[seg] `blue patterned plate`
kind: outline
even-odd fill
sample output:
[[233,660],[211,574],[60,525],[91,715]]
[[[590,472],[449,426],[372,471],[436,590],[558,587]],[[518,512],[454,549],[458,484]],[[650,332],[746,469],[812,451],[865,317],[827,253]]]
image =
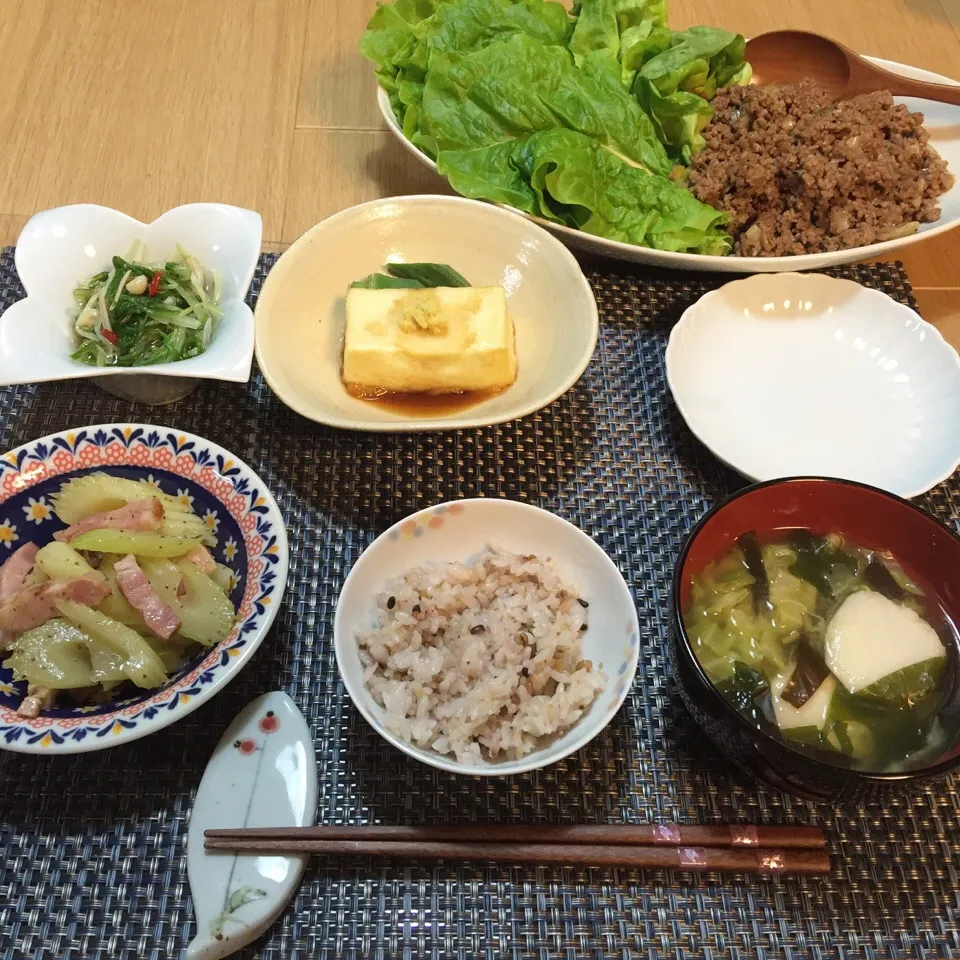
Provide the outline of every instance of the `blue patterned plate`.
[[278,610],[287,576],[288,548],[285,526],[275,499],[257,475],[239,459],[217,445],[187,433],[136,424],[107,424],[58,433],[22,446],[0,457],[0,564],[23,542],[48,543],[63,525],[52,513],[51,497],[68,478],[99,471],[149,481],[165,493],[187,499],[219,539],[214,558],[235,573],[231,597],[238,612],[236,627],[226,639],[180,669],[162,689],[144,691],[129,699],[92,706],[59,706],[29,720],[15,713],[25,689],[0,662],[0,748],[29,753],[76,753],[102,749],[147,735],[178,720],[202,704],[236,675],[261,643]]

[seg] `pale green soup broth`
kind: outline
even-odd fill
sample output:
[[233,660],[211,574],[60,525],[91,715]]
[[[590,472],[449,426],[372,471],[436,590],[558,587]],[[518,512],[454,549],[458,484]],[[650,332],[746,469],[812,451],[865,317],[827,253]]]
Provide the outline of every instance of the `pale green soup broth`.
[[751,531],[738,538],[736,547],[692,578],[690,600],[683,619],[699,663],[721,694],[744,716],[797,749],[834,764],[876,772],[914,769],[936,760],[956,735],[958,724],[956,707],[957,631],[934,597],[926,594],[891,556],[858,547],[835,533],[820,537],[806,530],[792,530],[762,543]]

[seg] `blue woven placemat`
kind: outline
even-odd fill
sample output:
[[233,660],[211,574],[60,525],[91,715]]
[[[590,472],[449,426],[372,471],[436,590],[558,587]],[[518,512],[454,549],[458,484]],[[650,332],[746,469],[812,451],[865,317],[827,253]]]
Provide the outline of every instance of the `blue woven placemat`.
[[[183,846],[192,798],[209,755],[228,722],[255,694],[281,687],[297,701],[314,730],[320,782],[318,822],[748,821],[826,824],[836,868],[828,879],[745,878],[592,869],[498,868],[453,863],[311,860],[296,899],[262,941],[238,955],[244,958],[513,958],[517,960],[729,957],[960,958],[960,782],[921,790],[896,802],[838,809],[804,803],[757,784],[725,762],[686,716],[669,679],[665,654],[670,576],[684,536],[707,507],[743,483],[694,441],[669,398],[662,365],[666,336],[684,308],[723,278],[640,272],[611,264],[586,265],[603,317],[599,349],[581,382],[551,407],[521,422],[461,433],[396,436],[339,432],[305,421],[281,405],[257,374],[248,386],[207,384],[178,405],[149,409],[117,400],[85,382],[0,389],[0,450],[63,428],[128,419],[185,429],[218,442],[247,461],[272,488],[285,515],[292,545],[288,590],[274,630],[237,681],[180,724],[124,748],[61,759],[0,753],[0,959],[157,960],[179,957],[194,930]],[[500,780],[469,780],[424,767],[384,743],[355,712],[338,677],[332,646],[333,605],[345,575],[366,545],[391,523],[418,508],[446,499],[474,496],[506,497],[534,502],[575,522],[606,549],[635,591],[642,629],[640,669],[628,702],[605,732],[580,753],[542,772]],[[861,266],[836,271],[913,304],[900,265]],[[960,482],[934,490],[921,503],[940,518],[960,528]],[[9,250],[0,255],[0,311],[22,295]],[[263,257],[251,292],[254,300],[274,257]]]

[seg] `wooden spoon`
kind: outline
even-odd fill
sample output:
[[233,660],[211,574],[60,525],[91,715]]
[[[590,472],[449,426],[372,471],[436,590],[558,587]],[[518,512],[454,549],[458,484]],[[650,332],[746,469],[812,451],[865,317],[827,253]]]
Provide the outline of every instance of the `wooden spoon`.
[[888,90],[895,96],[914,97],[960,105],[960,86],[929,82],[905,78],[875,65],[844,45],[816,33],[790,30],[763,33],[746,44],[746,58],[752,66],[754,83],[772,83],[787,84],[810,78],[825,88],[839,100],[869,91]]

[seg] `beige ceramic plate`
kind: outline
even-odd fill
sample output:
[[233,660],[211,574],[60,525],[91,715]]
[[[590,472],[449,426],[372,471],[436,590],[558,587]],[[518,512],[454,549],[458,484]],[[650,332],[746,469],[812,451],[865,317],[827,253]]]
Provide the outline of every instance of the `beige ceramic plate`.
[[[483,203],[455,197],[417,196],[379,200],[348,209],[311,228],[280,258],[266,280],[255,310],[256,353],[259,366],[272,389],[288,406],[309,419],[339,428],[372,431],[408,431],[471,428],[520,418],[548,405],[575,384],[591,359],[599,332],[595,298],[575,258],[561,243],[538,226],[517,214]],[[350,283],[397,261],[449,263],[476,286],[503,285],[516,331],[519,377],[509,389],[474,406],[443,416],[416,420],[347,394],[340,377],[345,295]]]

